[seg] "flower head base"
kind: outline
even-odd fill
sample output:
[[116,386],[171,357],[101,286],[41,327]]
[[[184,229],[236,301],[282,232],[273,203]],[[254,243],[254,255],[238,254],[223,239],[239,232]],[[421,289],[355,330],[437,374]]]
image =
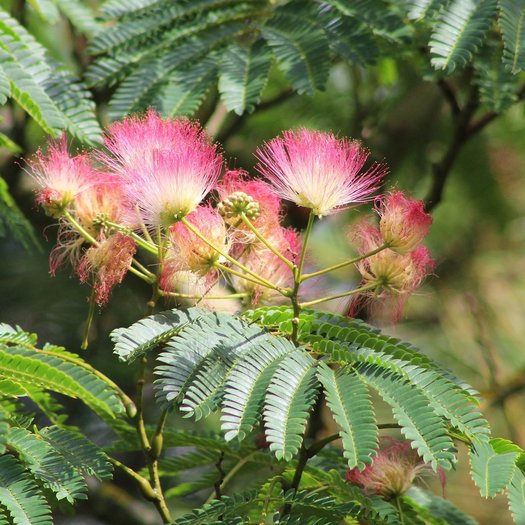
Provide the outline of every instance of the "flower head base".
[[[241,247],[240,262],[260,276],[269,280],[279,288],[290,288],[293,284],[293,274],[291,268],[261,243],[257,242],[245,247]],[[280,227],[266,236],[267,240],[281,253],[293,262],[301,250],[299,235],[293,230]],[[260,303],[267,304],[281,301],[284,297],[275,290],[236,276],[232,276],[232,281],[237,291],[248,293],[254,305]]]
[[51,144],[46,153],[38,152],[34,161],[29,164],[31,175],[40,187],[37,193],[37,202],[44,207],[46,213],[54,217],[60,217],[65,209],[74,199],[80,193],[94,184],[96,180],[87,156],[83,155],[72,156],[68,153],[65,135],[61,141]]
[[420,201],[409,199],[400,191],[391,193],[381,200],[376,208],[380,216],[380,222],[379,226],[383,240],[393,250],[401,254],[406,254],[414,250],[427,234],[432,223],[432,217],[424,211],[424,203]]
[[[165,272],[171,273],[183,270],[190,271],[202,277],[214,272],[216,262],[221,258],[220,253],[198,237],[184,224],[179,222],[170,227],[170,237],[172,245],[172,250],[166,262]],[[187,217],[187,221],[208,240],[222,252],[227,252],[229,248],[224,220],[215,209],[202,205]]]
[[258,227],[262,227],[268,225],[276,226],[279,222],[280,218],[281,203],[280,199],[275,193],[271,186],[262,180],[248,178],[248,174],[241,170],[233,170],[227,172],[222,179],[218,187],[219,196],[224,201],[228,199],[230,195],[240,192],[250,197],[258,205],[259,217],[248,217]]
[[280,137],[274,139],[258,150],[256,154],[259,160],[258,169],[275,187],[278,194],[283,198],[294,202],[298,205],[312,209],[313,213],[320,217],[336,212],[352,204],[365,202],[371,199],[373,192],[378,189],[379,183],[387,171],[385,166],[376,164],[369,171],[359,174],[369,154],[357,142],[344,139],[338,139],[330,133],[302,129],[294,132],[289,130]]
[[88,188],[77,196],[75,200],[75,210],[78,217],[83,226],[91,233],[96,233],[97,229],[106,221],[123,224],[128,222],[129,218],[129,211],[126,206],[123,190],[119,179],[109,174],[98,174],[98,181],[95,185]]
[[417,477],[423,473],[431,471],[430,466],[423,463],[416,451],[412,449],[409,442],[399,441],[392,438],[382,438],[380,442],[380,447],[372,465],[368,465],[361,471],[357,468],[349,470],[346,476],[347,481],[361,486],[367,493],[380,495],[387,499],[392,499],[405,493],[412,485]]
[[222,158],[219,154],[216,146],[211,144],[199,125],[184,119],[164,120],[151,111],[143,119],[129,118],[112,127],[106,142],[107,147],[112,155],[100,155],[100,160],[121,177],[129,202],[136,203],[143,221],[149,227],[163,226],[167,227],[194,211],[202,200],[215,186],[222,168]]
[[95,300],[100,307],[107,303],[112,289],[115,285],[121,283],[131,264],[136,250],[135,242],[129,237],[118,232],[107,238],[103,238],[97,246],[92,246],[87,250],[78,267],[77,271],[80,277],[81,282],[86,282],[91,274],[93,275],[93,285],[95,292]]
[[219,203],[217,208],[219,213],[225,220],[228,224],[236,223],[240,215],[244,214],[248,219],[253,220],[257,219],[260,215],[260,207],[258,202],[254,201],[253,197],[250,196],[243,192],[238,191],[233,193]]

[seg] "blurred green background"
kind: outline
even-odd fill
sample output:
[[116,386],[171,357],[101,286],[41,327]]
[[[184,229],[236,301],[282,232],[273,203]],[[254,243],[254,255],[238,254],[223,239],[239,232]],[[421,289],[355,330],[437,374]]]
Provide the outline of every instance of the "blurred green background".
[[[398,324],[384,327],[387,332],[414,342],[423,351],[483,392],[485,412],[496,436],[507,437],[525,447],[525,222],[525,111],[521,102],[493,121],[461,149],[448,177],[442,201],[433,210],[434,223],[427,242],[437,262],[435,273],[409,301]],[[440,160],[452,138],[452,121],[449,107],[435,83],[422,80],[418,65],[401,56],[399,60],[385,59],[366,69],[341,63],[333,65],[327,90],[312,97],[283,94],[280,102],[231,122],[219,133],[230,167],[243,167],[253,172],[255,147],[286,129],[302,126],[326,130],[362,140],[376,160],[387,162],[391,171],[384,185],[404,189],[420,199],[426,196],[432,184],[431,163]],[[79,284],[68,268],[52,279],[48,272],[48,256],[55,240],[57,227],[34,206],[31,182],[22,168],[24,162],[4,154],[0,168],[20,208],[34,226],[40,248],[29,252],[7,233],[0,241],[0,304],[1,320],[38,333],[41,341],[49,341],[79,352],[88,308],[88,288]],[[134,373],[113,358],[108,333],[114,328],[131,323],[144,314],[149,289],[130,277],[115,291],[110,304],[96,315],[92,330],[89,360],[132,392]],[[446,495],[482,524],[510,524],[504,497],[487,501],[481,499],[468,474],[465,462],[460,462],[458,471],[448,474]],[[371,211],[364,207],[321,220],[315,226],[309,263],[313,267],[339,261],[352,251],[344,234],[352,221]],[[56,32],[41,35],[55,53],[73,64],[68,26],[58,24]],[[105,441],[102,424],[75,404],[72,422],[81,426],[94,440]],[[347,268],[328,279],[315,284],[324,290],[345,290],[354,285],[359,277]],[[23,157],[28,157],[45,142],[45,137],[29,122],[23,126]],[[284,90],[283,78],[275,71],[265,91],[267,99]],[[304,226],[305,216],[300,209],[291,210],[286,221],[298,228]],[[21,116],[5,107],[1,129],[9,132],[10,120]],[[155,515],[149,515],[139,503],[135,503],[144,523],[155,523]],[[189,428],[192,423],[173,416],[171,426]],[[469,77],[458,78],[458,92],[468,88]],[[347,303],[335,301],[328,307],[343,312]],[[181,500],[181,508],[193,507],[198,498]],[[213,419],[198,425],[214,429]],[[71,519],[65,517],[64,523],[93,523]],[[28,19],[28,23],[38,33],[38,24]],[[205,117],[206,106],[197,117]],[[99,107],[104,120],[104,103]],[[109,497],[125,497],[118,492]],[[385,412],[385,422],[392,418]]]

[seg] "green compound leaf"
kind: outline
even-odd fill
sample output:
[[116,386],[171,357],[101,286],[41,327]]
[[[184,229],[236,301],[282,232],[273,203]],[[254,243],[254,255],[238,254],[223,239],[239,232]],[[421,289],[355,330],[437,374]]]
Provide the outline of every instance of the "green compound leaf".
[[503,62],[508,70],[514,74],[522,71],[525,67],[525,0],[499,0],[500,13],[499,24],[501,29],[504,45]]
[[0,456],[0,502],[6,510],[12,521],[16,525],[52,525],[52,519],[49,507],[38,486],[31,478],[29,474],[15,458],[8,454]]
[[480,46],[485,38],[486,34],[494,20],[497,7],[497,0],[455,0],[441,12],[439,19],[430,39],[430,49],[433,56],[431,63],[437,69],[442,69],[450,73],[456,69],[465,65],[472,59],[473,54]]
[[258,40],[249,46],[237,44],[230,46],[223,56],[220,71],[218,88],[222,99],[227,109],[241,115],[245,112],[251,113],[259,102],[264,88],[267,82],[272,59],[272,55],[263,40]]
[[330,56],[328,52],[329,44],[326,33],[315,25],[302,21],[300,25],[291,25],[288,17],[282,17],[278,15],[266,23],[261,29],[263,36],[271,47],[278,63],[292,85],[300,94],[305,93],[313,96],[315,90],[323,90],[328,77]]
[[352,370],[343,368],[336,372],[324,363],[320,363],[317,379],[322,383],[328,405],[335,420],[341,428],[340,433],[342,439],[345,457],[348,461],[349,468],[356,468],[363,469],[366,464],[370,464],[378,444],[378,431],[374,411],[366,385]]
[[273,376],[266,395],[263,413],[267,440],[270,444],[270,450],[274,451],[277,458],[290,461],[297,452],[302,443],[309,413],[317,397],[319,385],[317,378],[317,362],[307,353],[299,349],[285,357],[279,366]]

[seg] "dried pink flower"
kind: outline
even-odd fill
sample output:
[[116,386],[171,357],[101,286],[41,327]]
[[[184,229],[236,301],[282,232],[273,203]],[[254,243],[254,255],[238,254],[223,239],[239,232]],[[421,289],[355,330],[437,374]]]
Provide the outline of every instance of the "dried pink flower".
[[[165,262],[162,280],[166,283],[171,280],[170,274],[182,271],[190,271],[202,277],[207,276],[211,279],[215,274],[215,263],[220,259],[221,255],[193,233],[185,224],[179,222],[170,227],[171,250]],[[207,206],[200,206],[187,217],[188,222],[194,226],[201,234],[223,252],[228,252],[229,246],[224,220],[215,209]]]
[[93,277],[93,285],[95,292],[95,301],[101,306],[107,303],[112,289],[115,285],[121,283],[131,264],[136,250],[135,242],[130,237],[118,232],[107,238],[102,237],[98,245],[90,247],[83,256],[77,269],[81,282],[86,282],[91,274]]
[[320,217],[333,213],[355,203],[360,203],[370,200],[387,171],[384,165],[376,164],[365,173],[360,173],[369,153],[362,148],[359,142],[339,139],[330,133],[300,129],[301,130],[284,132],[283,137],[275,138],[257,150],[256,155],[260,161],[256,168],[275,186],[278,195],[303,207],[311,208],[316,215]]
[[29,172],[40,188],[37,192],[37,202],[44,207],[48,214],[59,217],[67,206],[73,201],[76,196],[96,182],[94,171],[86,155],[71,156],[68,151],[65,134],[60,141],[51,143],[48,149],[45,153],[39,150],[33,160],[29,162]]
[[423,463],[416,451],[412,449],[410,443],[406,441],[401,441],[388,437],[380,439],[380,446],[372,464],[366,466],[361,472],[357,467],[347,471],[346,478],[348,482],[361,486],[367,493],[380,495],[387,499],[392,499],[405,493],[412,485],[418,476],[431,471],[431,467]]
[[379,226],[383,240],[388,244],[391,249],[401,254],[405,254],[414,250],[427,234],[432,223],[432,218],[424,209],[424,202],[407,198],[401,191],[394,191],[378,201],[376,208],[380,216],[380,221]]
[[148,227],[168,226],[192,212],[217,183],[222,167],[222,158],[215,145],[211,144],[200,126],[185,119],[162,119],[151,110],[142,118],[130,117],[111,126],[106,142],[110,154],[101,154],[99,159],[122,178],[128,200],[138,206],[143,221]]

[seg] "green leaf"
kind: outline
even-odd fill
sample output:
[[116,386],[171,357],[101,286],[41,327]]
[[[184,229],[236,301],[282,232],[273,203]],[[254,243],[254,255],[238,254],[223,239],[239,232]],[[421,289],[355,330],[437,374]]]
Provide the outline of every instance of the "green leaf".
[[268,337],[250,351],[249,358],[241,360],[233,366],[225,383],[222,410],[221,427],[225,434],[225,439],[228,441],[236,437],[243,440],[259,421],[267,388],[277,367],[282,361],[283,357],[295,350],[295,346],[285,338]]
[[502,51],[499,45],[487,45],[483,51],[475,57],[473,64],[475,73],[474,81],[478,85],[479,89],[480,101],[491,110],[497,113],[502,113],[518,100],[518,91],[519,87],[513,74],[506,69],[502,60]]
[[147,317],[137,322],[125,329],[121,328],[113,331],[110,337],[115,344],[114,353],[123,361],[132,362],[154,348],[167,341],[176,335],[187,326],[196,321],[202,314],[202,310],[191,308],[187,310],[175,310],[167,311]]
[[435,470],[439,466],[449,470],[455,461],[454,452],[454,445],[441,418],[433,411],[429,409],[428,401],[418,390],[406,382],[403,378],[381,368],[375,365],[359,364],[354,367],[355,372],[368,384],[376,389],[380,396],[392,407],[393,415],[401,426],[401,431],[406,438],[413,442],[413,446],[426,463],[430,463]]
[[525,477],[521,470],[515,467],[513,473],[510,484],[507,488],[507,495],[509,503],[509,507],[514,521],[517,525],[525,525]]
[[406,495],[412,499],[418,504],[429,511],[430,515],[441,520],[446,524],[461,525],[478,525],[477,521],[465,514],[460,510],[450,501],[437,496],[428,491],[421,488],[413,486],[409,490]]
[[126,15],[136,14],[150,7],[165,3],[165,0],[106,0],[102,6],[103,13],[109,18],[117,18]]
[[366,385],[352,370],[342,368],[336,372],[324,363],[321,363],[318,370],[318,378],[323,386],[326,397],[327,404],[331,411],[334,419],[341,428],[340,434],[342,439],[345,457],[348,461],[349,468],[357,467],[361,470],[368,464],[372,463],[372,458],[378,443],[378,432],[375,415]]
[[245,492],[236,494],[232,496],[224,496],[219,499],[205,504],[200,508],[193,511],[193,512],[175,520],[173,525],[213,525],[221,523],[227,525],[239,524],[243,523],[243,519],[233,521],[229,518],[236,516],[236,517],[244,515],[249,507],[258,496],[258,491],[252,490]]
[[19,155],[22,151],[21,147],[10,139],[10,138],[3,133],[0,132],[0,148],[4,148],[6,149],[11,153],[15,155]]
[[0,455],[4,453],[5,451],[7,440],[7,435],[9,430],[9,426],[7,414],[0,406]]
[[480,490],[481,496],[487,498],[491,498],[507,487],[511,481],[514,473],[516,459],[518,456],[518,452],[509,452],[498,454],[489,443],[476,443],[471,449],[470,455],[471,467],[471,475],[473,480]]
[[102,30],[104,26],[95,18],[95,15],[90,7],[82,0],[53,0],[60,10],[72,24],[75,29],[89,38],[93,38],[98,32]]
[[181,115],[189,115],[195,112],[199,108],[211,87],[215,84],[217,72],[217,58],[208,58],[199,62],[192,67],[185,70],[180,70],[173,74],[167,87],[163,92],[159,109],[165,117],[170,117]]
[[417,20],[424,19],[424,20],[431,19],[441,8],[447,4],[447,0],[409,0],[407,7],[409,11],[408,13],[408,17],[413,20]]
[[20,459],[31,472],[33,476],[54,492],[57,500],[66,499],[71,503],[78,499],[87,499],[87,486],[81,475],[48,443],[36,435],[23,428],[11,428],[8,437],[8,444],[15,449]]
[[78,432],[54,426],[39,429],[39,435],[57,451],[61,454],[66,461],[73,466],[76,471],[83,475],[95,477],[101,481],[111,479],[113,475],[113,468],[106,455],[102,450]]
[[245,112],[251,113],[260,101],[263,90],[266,85],[272,60],[272,56],[264,41],[260,39],[248,46],[237,44],[232,44],[223,55],[220,71],[218,88],[224,103],[227,109],[241,115]]
[[36,238],[32,225],[30,223],[22,213],[16,204],[9,191],[6,181],[0,176],[0,237],[5,236],[8,229],[17,241],[29,252],[36,250],[41,250],[40,244]]
[[437,69],[442,69],[450,73],[457,68],[466,65],[472,58],[473,54],[480,46],[485,38],[486,34],[494,20],[497,7],[497,0],[455,0],[442,12],[430,40],[430,49],[433,56],[431,63]]
[[51,0],[28,0],[29,5],[31,5],[38,14],[42,20],[50,24],[55,24],[59,19],[59,13],[53,1]]
[[[0,105],[4,105],[11,93],[10,81],[2,67],[0,65]],[[2,134],[4,137],[6,136]]]
[[328,52],[329,44],[326,33],[313,24],[309,24],[303,21],[300,25],[294,26],[290,24],[288,17],[281,17],[277,15],[261,27],[262,34],[273,51],[280,67],[292,85],[300,94],[305,93],[313,96],[315,90],[323,90],[328,77],[330,61]]
[[61,112],[67,128],[70,133],[84,143],[92,145],[102,142],[102,131],[100,125],[95,116],[96,107],[91,94],[79,80],[67,70],[48,58],[48,62],[53,66],[54,73],[43,82],[42,85],[48,95],[53,101],[56,106]]
[[297,452],[302,443],[309,413],[318,395],[318,382],[316,374],[317,362],[307,353],[299,349],[285,357],[279,366],[273,376],[265,398],[265,404],[263,413],[267,440],[270,444],[270,450],[274,451],[277,458],[290,461]]
[[0,65],[10,80],[11,90],[11,96],[35,121],[45,132],[53,136],[59,136],[59,129],[65,128],[65,123],[62,116],[51,99],[40,85],[7,53],[0,48]]
[[500,11],[499,24],[501,29],[504,45],[503,62],[508,69],[513,73],[517,73],[525,68],[525,0],[499,0]]
[[0,501],[2,505],[8,512],[12,520],[15,525],[52,525],[52,519],[49,507],[39,488],[29,475],[15,458],[8,454],[0,456]]
[[[85,362],[78,356],[64,351],[51,350],[48,346],[41,350],[30,350],[26,348],[13,347],[9,349],[9,354],[24,356],[40,362],[49,365],[52,370],[63,372],[77,387],[76,395],[92,408],[96,411],[108,414],[112,416],[123,412],[123,406],[114,388],[100,378],[85,366]],[[22,378],[21,383],[25,382]]]
[[[0,349],[0,378],[15,382],[26,388],[36,388],[49,390],[63,394],[73,398],[79,398],[95,411],[99,410],[113,417],[114,413],[105,401],[100,399],[96,393],[91,392],[88,386],[77,383],[75,377],[53,366],[49,360],[36,358],[39,356],[28,357],[23,349],[11,349],[7,352]],[[66,367],[69,373],[72,370]]]

